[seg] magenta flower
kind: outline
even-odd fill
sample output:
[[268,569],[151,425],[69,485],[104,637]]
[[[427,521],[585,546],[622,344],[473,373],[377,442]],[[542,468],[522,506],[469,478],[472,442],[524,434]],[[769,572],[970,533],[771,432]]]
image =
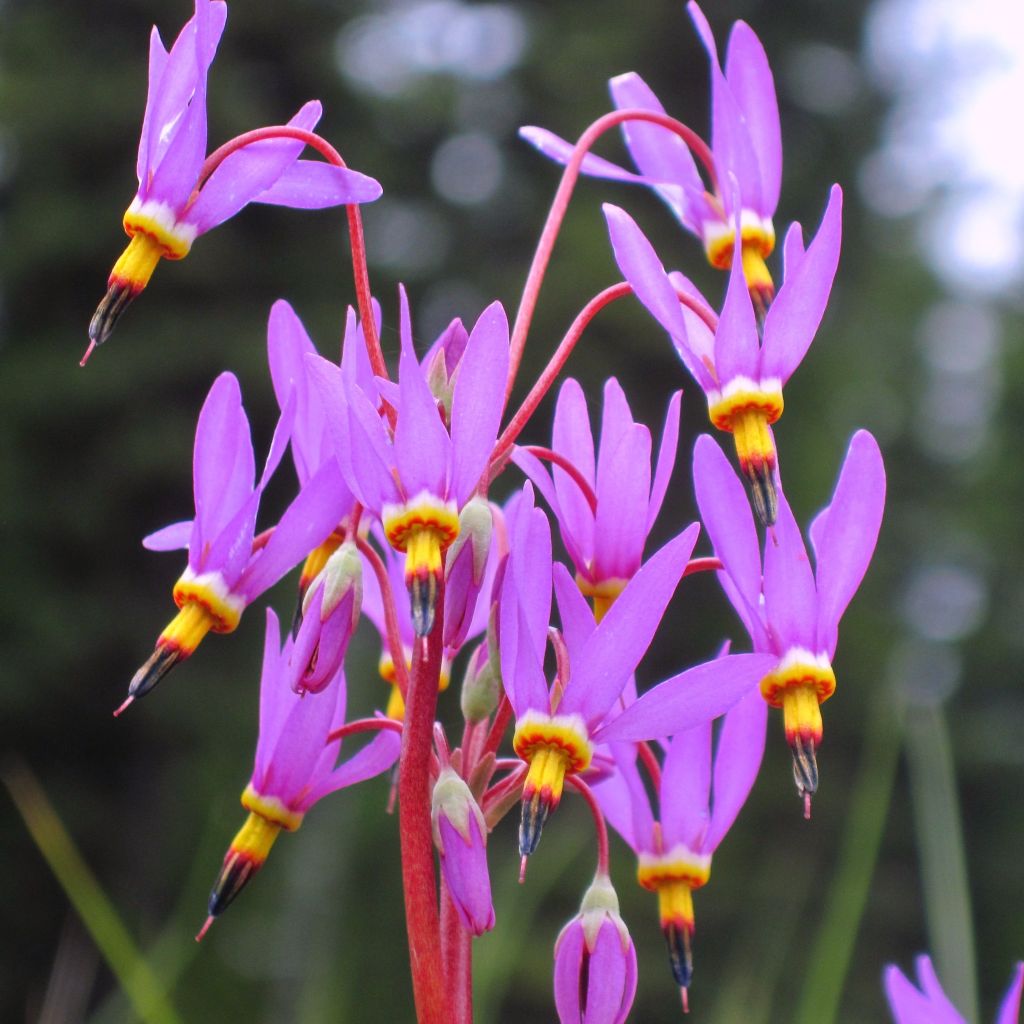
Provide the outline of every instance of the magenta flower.
[[729,710],[722,721],[712,759],[712,725],[710,720],[674,736],[667,746],[663,767],[655,788],[656,803],[653,807],[636,760],[638,751],[634,744],[613,744],[617,773],[593,789],[609,821],[638,856],[638,884],[658,894],[660,924],[666,939],[674,979],[685,990],[692,981],[691,941],[694,930],[693,891],[709,881],[712,855],[732,825],[747,798],[761,764],[765,740],[766,704],[753,689]]
[[[654,687],[622,712],[611,717],[650,643],[687,564],[700,528],[694,523],[653,555],[635,574],[599,624],[566,568],[558,563],[552,571],[550,528],[543,512],[533,506],[532,488],[527,484],[510,531],[510,554],[502,579],[499,615],[499,644],[503,682],[516,717],[513,749],[530,766],[524,784],[519,849],[524,858],[535,852],[545,820],[560,802],[566,774],[585,772],[592,764],[595,745],[616,740],[665,736],[722,713],[752,687],[774,660],[757,655],[730,656],[685,672]],[[567,660],[550,690],[542,670],[550,616],[552,579],[557,595]]]
[[[733,261],[736,222],[740,224],[743,264],[752,290],[770,300],[772,283],[764,261],[776,244],[773,220],[779,198],[782,166],[781,130],[773,78],[763,46],[751,28],[743,20],[735,23],[730,34],[724,74],[719,63],[713,33],[696,2],[687,6],[710,59],[712,93],[711,150],[720,192],[709,195],[691,153],[682,139],[664,127],[637,120],[622,124],[623,137],[639,175],[588,153],[580,170],[593,176],[650,186],[665,201],[682,225],[702,241],[709,260],[716,267],[728,269]],[[637,108],[665,114],[664,107],[640,76],[631,72],[612,79],[608,84],[617,109]],[[546,155],[562,163],[567,162],[574,146],[543,129],[531,126],[521,129],[519,134]],[[738,205],[728,182],[735,178],[742,201]]]
[[293,642],[289,636],[282,649],[277,616],[268,608],[260,689],[259,734],[252,776],[240,799],[250,816],[231,843],[210,896],[207,926],[225,909],[262,865],[281,830],[294,831],[300,826],[307,811],[322,798],[335,791],[376,776],[393,766],[400,753],[400,738],[391,730],[383,731],[351,758],[338,765],[341,740],[328,741],[328,734],[344,725],[346,708],[346,682],[340,668],[332,686],[322,695],[297,697],[290,687],[288,666]]
[[176,523],[146,537],[142,543],[150,550],[163,551],[188,548],[188,564],[172,593],[180,611],[159,637],[153,654],[132,679],[126,704],[150,691],[174,665],[190,656],[208,632],[233,632],[245,607],[282,577],[335,528],[347,492],[334,461],[323,464],[288,507],[266,544],[254,550],[255,525],[262,493],[285,451],[294,418],[294,401],[288,403],[275,432],[264,471],[254,486],[255,465],[250,431],[236,378],[226,371],[216,379],[204,403],[197,425],[193,471],[196,513],[194,520]]
[[770,427],[783,413],[783,387],[806,354],[822,319],[838,264],[841,235],[842,192],[838,185],[833,186],[820,228],[805,252],[800,224],[792,224],[784,244],[785,280],[763,321],[763,339],[741,269],[733,268],[723,309],[714,335],[698,316],[681,308],[676,286],[706,303],[685,278],[668,276],[649,242],[629,215],[608,203],[604,207],[616,261],[638,298],[668,332],[682,360],[706,394],[710,421],[720,430],[732,433],[741,469],[749,482],[760,520],[770,526],[776,518],[774,477],[778,460]]
[[621,1024],[626,1020],[636,992],[638,972],[635,948],[625,924],[620,915],[617,895],[608,876],[599,874],[585,894],[578,915],[563,928],[555,944],[554,957],[554,996],[560,1024]]
[[600,442],[596,459],[586,399],[579,384],[570,377],[560,389],[554,420],[552,450],[573,464],[597,499],[594,508],[571,476],[556,465],[550,476],[535,456],[519,447],[513,458],[547,500],[558,521],[562,538],[576,571],[576,581],[584,595],[592,599],[598,622],[640,566],[647,537],[658,515],[671,477],[677,449],[681,392],[676,392],[670,400],[652,484],[650,431],[635,421],[619,382],[612,377],[605,384]]
[[[268,139],[248,145],[227,157],[205,181],[198,180],[207,150],[206,78],[226,21],[226,3],[196,0],[194,16],[187,22],[168,53],[155,26],[150,38],[149,83],[137,161],[139,188],[124,217],[124,229],[132,240],[110,273],[108,289],[89,325],[90,348],[104,342],[131,301],[145,288],[160,258],[181,259],[188,253],[195,238],[220,224],[252,201],[308,209],[371,201],[381,194],[379,183],[359,173],[320,162],[298,160],[305,143],[292,139]],[[314,100],[303,107],[289,123],[296,127],[312,131],[321,115],[321,105]]]
[[495,302],[482,313],[468,339],[458,367],[449,410],[440,405],[415,355],[407,301],[402,291],[400,329],[402,350],[397,388],[382,387],[382,395],[396,409],[397,421],[392,434],[378,410],[376,400],[357,385],[346,385],[341,370],[321,359],[310,359],[309,366],[325,398],[338,413],[330,419],[336,454],[347,482],[362,504],[381,519],[389,544],[406,555],[405,574],[416,636],[426,636],[433,628],[436,597],[444,569],[444,553],[459,533],[459,515],[477,488],[494,445],[501,416],[509,356],[508,321],[500,304]]
[[[895,1024],[966,1024],[966,1019],[957,1010],[945,994],[939,982],[930,958],[926,954],[916,958],[917,987],[894,965],[889,965],[884,972],[884,985]],[[1024,981],[1024,963],[1017,963],[1012,980],[998,1011],[994,1024],[1018,1024]]]
[[463,927],[477,937],[494,927],[495,921],[486,855],[487,826],[482,811],[465,781],[449,766],[441,771],[432,793],[432,817],[434,840],[440,855],[441,871]]
[[831,696],[837,684],[832,666],[838,639],[838,623],[864,576],[873,553],[881,523],[885,497],[885,473],[881,454],[873,435],[861,429],[852,438],[830,503],[814,520],[809,531],[815,554],[815,570],[811,567],[800,531],[783,493],[779,493],[779,515],[772,538],[765,542],[763,568],[757,533],[742,486],[718,445],[706,434],[697,439],[694,455],[694,481],[700,515],[725,570],[718,577],[757,650],[775,655],[775,663],[760,682],[761,694],[770,705],[783,708],[786,736],[793,753],[795,782],[807,806],[819,783],[815,752],[823,737],[820,704]]

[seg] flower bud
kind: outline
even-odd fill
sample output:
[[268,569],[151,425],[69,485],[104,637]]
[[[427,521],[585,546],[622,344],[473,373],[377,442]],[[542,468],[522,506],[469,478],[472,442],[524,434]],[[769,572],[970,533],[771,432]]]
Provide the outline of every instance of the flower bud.
[[440,853],[440,863],[444,879],[462,924],[466,930],[477,936],[494,927],[495,919],[486,856],[486,841],[487,829],[482,811],[465,781],[450,766],[441,771],[434,788],[432,798],[432,819],[434,840]]
[[555,944],[554,993],[557,1012],[562,1024],[623,1024],[631,1008],[637,985],[637,960],[634,946],[619,912],[618,898],[609,878],[599,873],[583,898],[579,914],[563,928]]
[[484,578],[491,542],[493,520],[489,504],[484,498],[474,497],[464,507],[459,516],[459,533],[446,556],[444,643],[447,648],[455,649],[462,645],[469,634]]
[[498,705],[502,690],[500,671],[490,658],[488,645],[485,641],[479,645],[468,661],[461,691],[461,707],[464,718],[469,724],[476,724],[485,720],[494,712]]

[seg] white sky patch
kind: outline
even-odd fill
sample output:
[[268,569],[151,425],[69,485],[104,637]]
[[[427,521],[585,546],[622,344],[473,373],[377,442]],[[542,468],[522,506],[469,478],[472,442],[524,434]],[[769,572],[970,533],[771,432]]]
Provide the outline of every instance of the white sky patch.
[[885,216],[926,213],[919,240],[933,270],[949,285],[994,295],[1004,291],[1024,276],[1024,254],[1018,237],[1024,220],[1024,135],[1019,126],[1021,100],[1024,95],[1024,3],[1000,0],[878,0],[868,20],[865,57],[875,82],[894,97],[880,149],[869,159],[860,177],[865,200]]

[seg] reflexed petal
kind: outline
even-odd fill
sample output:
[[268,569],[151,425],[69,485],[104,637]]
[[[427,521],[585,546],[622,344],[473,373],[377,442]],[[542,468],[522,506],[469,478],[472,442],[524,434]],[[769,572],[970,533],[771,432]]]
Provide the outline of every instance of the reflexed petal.
[[323,209],[345,204],[357,204],[373,202],[382,195],[383,188],[375,178],[351,169],[343,168],[320,161],[299,159],[287,167],[269,188],[253,197],[252,201],[264,204],[284,206],[299,209]]
[[733,706],[725,716],[717,741],[715,753],[711,821],[703,843],[703,852],[713,853],[731,827],[748,796],[760,768],[764,750],[768,707],[758,690],[754,690]]
[[453,465],[451,491],[460,507],[465,504],[483,473],[496,439],[503,409],[503,399],[509,360],[509,331],[507,317],[500,303],[494,302],[482,313],[471,333],[459,368],[453,395],[451,415],[451,433]]
[[[374,777],[388,770],[397,762],[401,748],[401,738],[391,730],[382,732],[350,759],[342,763],[328,775],[319,780],[302,802],[302,806],[306,808],[330,793]],[[324,694],[302,698],[310,702],[326,699],[331,690]]]
[[834,185],[819,229],[793,274],[787,277],[769,309],[764,326],[764,343],[761,356],[761,377],[778,378],[784,385],[805,355],[814,337],[825,311],[837,268],[841,243],[842,191],[838,185]]
[[932,1004],[933,1013],[945,1020],[948,1015],[950,1020],[961,1021],[961,1016],[953,1004],[946,995],[937,977],[930,957],[926,955],[919,955],[915,961],[916,971],[919,985]]
[[861,429],[852,438],[830,506],[816,521],[816,535],[818,608],[817,633],[819,646],[834,654],[839,621],[863,578],[875,548],[884,509],[886,482],[882,457],[876,441],[870,433]]
[[703,850],[703,842],[709,823],[712,752],[712,726],[710,720],[676,734],[669,745],[663,767],[660,794],[660,816],[666,850],[680,843],[695,851]]
[[760,214],[771,217],[774,213],[779,199],[782,167],[782,147],[779,114],[773,78],[764,48],[753,30],[744,21],[737,21],[732,29],[727,49],[725,76],[745,119],[753,150],[759,164],[762,192]]
[[770,537],[765,543],[764,566],[764,595],[766,616],[780,655],[788,648],[796,646],[816,652],[817,599],[814,578],[801,534],[784,494],[780,489],[778,495],[778,516],[774,529],[774,542]]
[[595,724],[606,715],[646,652],[685,569],[699,532],[699,525],[694,523],[658,551],[642,566],[610,608],[572,665],[570,680],[559,708],[561,713],[579,712],[589,724]]
[[735,654],[708,662],[685,671],[664,681],[642,695],[613,721],[597,730],[593,737],[594,742],[652,739],[676,734],[724,713],[758,684],[761,678],[779,664],[777,656],[760,654]]
[[262,776],[266,773],[284,720],[291,706],[294,695],[286,681],[286,661],[281,657],[279,620],[273,610],[267,607],[263,658],[260,685],[259,708],[259,730],[255,761],[254,776]]
[[615,761],[616,770],[608,777],[592,786],[593,792],[608,822],[630,847],[636,853],[653,849],[653,818],[648,795],[636,763],[637,751],[636,744],[613,744],[611,748]]
[[[544,155],[562,164],[567,164],[574,150],[574,145],[543,128],[535,126],[524,126],[519,129],[519,136],[536,148]],[[628,171],[600,157],[588,153],[584,158],[580,169],[582,173],[592,176],[632,183],[651,184],[645,178]]]
[[[593,489],[596,481],[595,450],[586,398],[578,382],[568,377],[560,387],[555,413],[552,436],[553,449],[568,459]],[[580,569],[592,560],[594,549],[594,514],[577,484],[561,469],[553,466],[552,473],[560,511],[558,516],[563,533],[571,535],[576,552],[575,562]]]
[[1024,963],[1017,963],[1011,984],[999,1008],[995,1024],[1018,1024],[1022,994],[1024,987]]
[[576,583],[562,563],[554,563],[552,577],[557,601],[563,636],[571,658],[579,653],[596,628],[596,623],[591,609]]
[[739,375],[755,380],[759,379],[759,355],[758,334],[753,306],[740,259],[734,258],[730,272],[727,292],[718,327],[715,333],[715,361],[720,385],[724,385]]
[[805,254],[805,246],[803,240],[802,226],[797,222],[793,222],[786,233],[783,244],[783,281],[788,280],[796,271]]
[[883,981],[895,1024],[964,1024],[963,1018],[957,1013],[942,1013],[933,1005],[932,1001],[919,991],[896,966],[890,965],[884,970]]
[[137,159],[137,177],[140,183],[147,177],[150,164],[150,127],[153,110],[160,97],[160,86],[168,60],[168,53],[163,45],[158,29],[155,25],[151,30],[149,54],[147,102],[144,114]]
[[678,443],[681,399],[682,391],[676,391],[670,400],[665,420],[654,477],[649,499],[646,524],[647,534],[652,529],[660,511],[674,467]]
[[647,536],[646,522],[650,488],[651,438],[646,426],[631,423],[613,443],[609,437],[607,448],[603,441],[598,468],[598,501],[595,531],[594,577],[601,578],[629,579],[640,566]]
[[188,549],[193,526],[193,522],[189,520],[171,524],[144,537],[142,543],[146,549],[154,551],[164,551]]

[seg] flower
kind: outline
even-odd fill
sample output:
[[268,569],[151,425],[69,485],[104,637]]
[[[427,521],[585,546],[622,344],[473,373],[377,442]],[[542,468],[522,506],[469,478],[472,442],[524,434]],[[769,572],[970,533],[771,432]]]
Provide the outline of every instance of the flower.
[[[731,29],[723,74],[711,28],[696,2],[687,6],[710,60],[712,92],[711,149],[718,187],[736,181],[740,204],[729,187],[709,195],[689,149],[680,137],[665,127],[638,120],[622,123],[623,137],[639,175],[588,153],[580,170],[596,177],[648,185],[665,201],[682,225],[702,241],[710,263],[724,270],[732,265],[737,221],[740,227],[743,270],[756,300],[766,308],[773,294],[772,281],[764,261],[776,244],[773,222],[781,186],[782,154],[780,124],[773,78],[763,46],[751,27],[740,20]],[[665,114],[664,107],[640,76],[631,72],[609,80],[613,102],[618,109],[640,109]],[[531,126],[520,129],[520,135],[552,159],[566,164],[574,147],[546,130]]]
[[565,925],[558,937],[554,951],[554,996],[560,1024],[621,1024],[626,1020],[636,992],[638,974],[636,952],[627,928],[620,915],[617,895],[607,875],[598,874],[584,896],[578,915]]
[[[519,840],[521,856],[528,857],[536,850],[545,821],[560,801],[566,775],[585,772],[591,765],[596,744],[624,739],[644,739],[670,734],[722,713],[750,689],[774,660],[757,655],[729,656],[685,672],[654,687],[619,714],[610,717],[654,636],[688,561],[700,528],[694,523],[647,560],[598,624],[569,572],[559,563],[552,568],[550,527],[543,512],[533,506],[532,486],[527,484],[510,528],[510,553],[502,581],[499,612],[499,640],[502,679],[517,720],[512,744],[518,756],[529,765],[523,791]],[[550,614],[552,580],[556,591],[566,655],[550,690],[542,671]]]
[[723,309],[714,334],[699,316],[681,307],[676,287],[706,307],[706,302],[685,278],[667,275],[652,246],[629,215],[608,203],[604,207],[616,261],[637,297],[668,332],[684,364],[706,394],[710,421],[720,430],[732,433],[742,471],[748,479],[759,518],[766,526],[775,523],[775,474],[778,459],[770,427],[783,413],[783,387],[806,354],[824,314],[838,263],[841,235],[842,192],[838,185],[833,186],[819,230],[805,251],[800,224],[793,223],[784,242],[785,280],[764,319],[762,339],[741,269],[732,268]]
[[249,425],[242,405],[238,379],[226,371],[215,380],[200,412],[196,433],[193,470],[196,514],[194,520],[175,523],[146,537],[142,543],[150,550],[163,551],[188,548],[188,565],[172,591],[180,611],[159,637],[153,654],[132,678],[128,699],[118,713],[135,699],[148,693],[175,664],[188,658],[208,632],[228,633],[236,629],[244,608],[279,579],[331,533],[338,521],[346,493],[341,476],[333,460],[320,467],[290,504],[266,544],[254,549],[255,525],[262,493],[283,455],[294,417],[295,401],[289,402],[277,426],[263,473],[254,487],[254,458]]
[[[89,324],[90,352],[110,335],[127,306],[145,288],[160,258],[180,259],[187,255],[195,239],[235,214],[251,201],[302,208],[318,208],[371,201],[381,194],[379,183],[357,172],[324,163],[298,160],[305,143],[296,139],[275,138],[254,142],[227,156],[204,181],[199,177],[206,153],[206,79],[226,20],[227,6],[219,0],[196,0],[194,14],[184,27],[168,53],[155,26],[150,38],[149,83],[137,161],[139,188],[124,217],[124,229],[132,240],[111,271],[106,294]],[[314,100],[303,107],[288,124],[310,132],[321,117],[321,105]]]
[[605,816],[638,856],[637,883],[658,895],[660,923],[668,948],[674,980],[685,990],[692,981],[691,941],[694,930],[693,891],[709,881],[712,856],[732,825],[748,795],[759,770],[765,743],[766,704],[754,690],[728,710],[721,725],[712,759],[712,724],[710,720],[675,735],[667,745],[662,770],[652,772],[656,801],[652,803],[637,763],[637,745],[621,743],[611,745],[617,772],[593,787]]
[[651,436],[646,426],[635,422],[619,382],[612,377],[605,384],[600,443],[595,464],[595,448],[585,396],[578,382],[570,378],[560,388],[554,420],[552,450],[572,463],[596,499],[592,508],[577,482],[556,463],[550,476],[530,450],[518,447],[513,458],[547,500],[558,521],[563,541],[576,569],[576,581],[584,595],[592,599],[598,622],[640,566],[647,537],[658,515],[671,477],[677,449],[681,392],[676,392],[670,400],[652,484],[651,473]]
[[[917,987],[894,965],[887,966],[883,974],[884,985],[895,1024],[966,1024],[966,1020],[956,1009],[942,990],[930,958],[926,954],[916,958]],[[1024,987],[1024,961],[1016,965],[1010,986],[1005,995],[995,1019],[995,1024],[1017,1024]]]
[[432,791],[432,824],[435,844],[440,854],[441,871],[463,927],[477,937],[494,927],[495,919],[486,856],[487,826],[481,809],[465,781],[449,766],[442,770]]
[[299,697],[290,688],[288,667],[293,641],[289,636],[281,648],[278,619],[268,608],[260,689],[259,730],[253,773],[240,799],[249,816],[231,843],[209,898],[209,916],[199,938],[262,866],[280,831],[296,831],[309,809],[326,795],[383,773],[395,763],[400,753],[400,738],[391,730],[383,731],[348,761],[338,764],[341,740],[327,741],[330,733],[344,724],[346,707],[346,684],[340,667],[333,684],[323,695]]
[[779,493],[778,519],[772,539],[765,542],[763,565],[754,523],[740,483],[720,448],[709,435],[702,435],[695,445],[693,474],[700,515],[725,570],[718,575],[727,596],[746,627],[756,651],[773,653],[776,661],[760,682],[761,694],[770,705],[783,708],[786,738],[792,748],[795,781],[809,815],[810,798],[819,785],[815,751],[823,739],[820,706],[835,690],[836,680],[831,663],[837,647],[839,621],[867,570],[879,533],[885,500],[885,470],[877,443],[869,432],[860,429],[851,440],[830,504],[811,522],[810,535],[816,558],[813,572],[796,521],[783,493]]
[[495,442],[502,410],[509,355],[508,322],[501,304],[496,302],[483,311],[468,339],[457,367],[450,408],[440,407],[414,351],[407,299],[402,291],[400,324],[401,352],[398,388],[381,386],[382,396],[393,406],[397,419],[392,435],[377,409],[377,399],[356,384],[346,384],[340,369],[317,357],[307,357],[309,368],[329,405],[338,412],[329,419],[337,457],[348,485],[366,508],[380,518],[390,546],[406,554],[405,574],[415,635],[426,636],[433,630],[437,594],[444,573],[444,553],[459,534],[459,514],[477,489]]

